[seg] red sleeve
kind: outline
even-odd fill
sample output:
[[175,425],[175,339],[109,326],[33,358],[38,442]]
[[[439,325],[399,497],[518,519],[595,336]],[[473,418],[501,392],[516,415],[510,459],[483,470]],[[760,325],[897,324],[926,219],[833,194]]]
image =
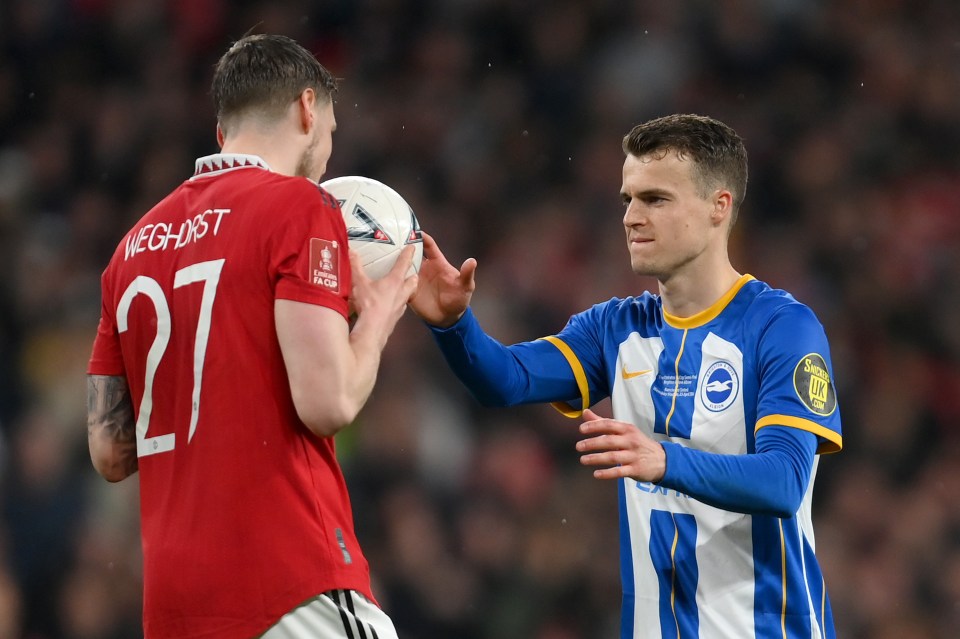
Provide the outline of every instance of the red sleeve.
[[346,230],[337,200],[319,187],[307,182],[306,191],[297,190],[297,201],[290,203],[299,210],[278,229],[277,240],[272,247],[271,263],[275,265],[276,286],[274,297],[325,306],[337,311],[348,318],[348,299],[352,284],[348,253]]
[[93,375],[125,376],[126,374],[122,356],[120,342],[113,311],[109,306],[108,301],[112,299],[108,289],[109,266],[101,281],[102,298],[101,307],[101,314],[90,360],[88,366],[87,373]]

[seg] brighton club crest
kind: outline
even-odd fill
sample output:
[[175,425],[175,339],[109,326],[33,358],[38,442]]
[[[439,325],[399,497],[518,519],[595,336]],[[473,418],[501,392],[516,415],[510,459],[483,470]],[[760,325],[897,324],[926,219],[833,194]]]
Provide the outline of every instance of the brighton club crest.
[[700,386],[700,395],[703,405],[709,410],[713,412],[723,411],[733,403],[739,393],[739,378],[736,371],[728,361],[720,360],[711,364],[705,373]]

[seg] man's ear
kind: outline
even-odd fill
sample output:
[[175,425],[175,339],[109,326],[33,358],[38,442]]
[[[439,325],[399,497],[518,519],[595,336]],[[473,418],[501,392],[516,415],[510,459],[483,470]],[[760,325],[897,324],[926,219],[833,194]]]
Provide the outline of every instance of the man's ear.
[[725,189],[720,189],[714,193],[714,208],[711,214],[711,218],[714,224],[719,225],[732,216],[733,212],[733,197],[730,191]]
[[220,123],[218,121],[216,128],[216,137],[218,145],[221,149],[223,148],[225,137]]
[[316,92],[311,88],[306,88],[300,95],[297,102],[299,114],[300,123],[303,133],[308,133],[313,129],[315,114],[314,109],[316,102]]

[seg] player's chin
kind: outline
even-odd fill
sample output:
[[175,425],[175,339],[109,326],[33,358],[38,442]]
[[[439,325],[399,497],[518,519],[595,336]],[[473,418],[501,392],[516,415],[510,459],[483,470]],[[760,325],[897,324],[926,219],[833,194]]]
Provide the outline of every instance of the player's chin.
[[658,268],[648,260],[644,259],[639,259],[634,256],[631,256],[631,268],[635,275],[642,276],[650,276],[655,277],[661,272]]

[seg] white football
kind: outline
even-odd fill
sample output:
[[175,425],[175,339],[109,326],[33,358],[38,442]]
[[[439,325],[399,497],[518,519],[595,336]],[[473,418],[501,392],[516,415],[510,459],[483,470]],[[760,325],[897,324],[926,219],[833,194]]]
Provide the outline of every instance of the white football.
[[421,229],[412,207],[392,188],[376,180],[360,176],[344,176],[325,181],[319,185],[336,198],[340,204],[350,246],[359,256],[366,274],[372,279],[379,279],[389,272],[404,247],[409,244],[415,244],[415,250],[411,274],[419,271],[423,253],[423,241]]

